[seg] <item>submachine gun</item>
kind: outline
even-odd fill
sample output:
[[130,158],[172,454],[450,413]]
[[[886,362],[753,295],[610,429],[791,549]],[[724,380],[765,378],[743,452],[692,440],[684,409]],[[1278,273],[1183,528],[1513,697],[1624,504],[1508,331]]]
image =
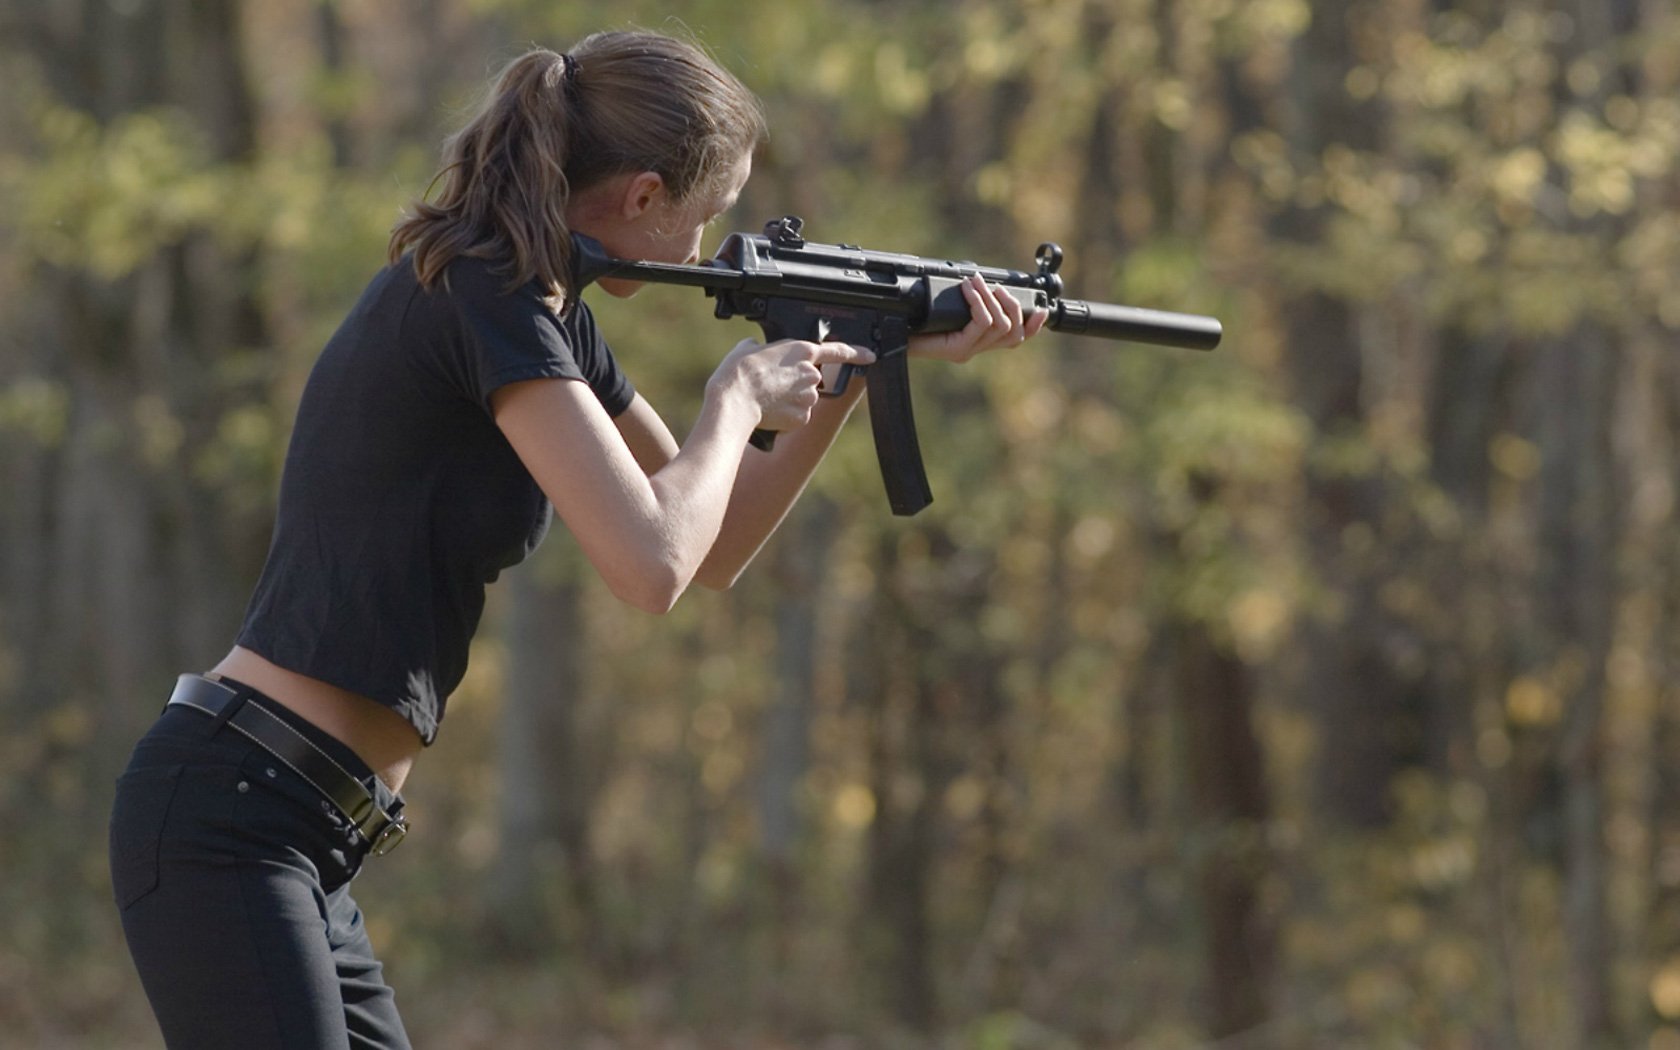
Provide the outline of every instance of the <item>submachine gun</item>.
[[[933,501],[921,457],[912,409],[907,350],[911,334],[958,331],[971,320],[960,286],[965,277],[976,273],[1020,302],[1024,311],[1047,310],[1049,327],[1065,333],[1202,350],[1214,349],[1223,332],[1216,318],[1065,298],[1059,270],[1064,257],[1059,245],[1047,242],[1038,247],[1034,273],[805,241],[800,217],[788,216],[768,222],[763,235],[731,233],[710,261],[688,265],[614,259],[594,239],[574,233],[574,264],[579,290],[598,279],[613,278],[700,287],[716,300],[717,318],[740,316],[760,324],[767,342],[788,339],[843,342],[872,350],[877,360],[866,366],[845,364],[824,396],[840,396],[857,373],[865,371],[874,441],[892,512],[902,516],[914,515]],[[751,443],[767,451],[774,444],[774,432],[755,431]]]

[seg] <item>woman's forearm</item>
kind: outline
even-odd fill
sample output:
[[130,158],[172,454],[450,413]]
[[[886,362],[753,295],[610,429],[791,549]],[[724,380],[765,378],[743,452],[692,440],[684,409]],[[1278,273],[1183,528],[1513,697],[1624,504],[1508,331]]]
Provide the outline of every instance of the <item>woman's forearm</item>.
[[[649,474],[588,389],[579,381],[542,379],[510,384],[493,394],[497,423],[615,596],[654,613],[667,610],[691,581],[721,528],[740,463],[740,452],[759,417],[758,407],[732,387],[709,392],[688,441]],[[639,441],[641,455],[652,456],[651,441]]]
[[842,397],[825,399],[814,409],[808,425],[778,435],[773,452],[767,453],[751,448],[745,450],[719,534],[695,576],[696,581],[714,590],[730,587],[785,517],[835,440],[843,425],[860,400],[866,384],[854,383]]

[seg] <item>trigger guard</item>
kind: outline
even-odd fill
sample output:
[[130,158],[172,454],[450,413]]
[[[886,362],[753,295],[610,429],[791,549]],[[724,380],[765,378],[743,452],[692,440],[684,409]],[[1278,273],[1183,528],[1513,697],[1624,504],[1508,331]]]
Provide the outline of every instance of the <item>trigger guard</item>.
[[831,398],[842,396],[846,392],[853,377],[863,372],[864,366],[849,363],[845,363],[840,365],[838,374],[832,387],[826,386],[821,387],[818,392],[820,397]]

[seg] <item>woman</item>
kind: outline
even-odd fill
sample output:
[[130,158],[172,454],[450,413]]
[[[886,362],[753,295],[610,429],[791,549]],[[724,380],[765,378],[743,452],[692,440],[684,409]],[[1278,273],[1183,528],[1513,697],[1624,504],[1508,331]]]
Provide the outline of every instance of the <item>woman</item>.
[[[785,515],[860,395],[817,401],[822,365],[869,362],[867,350],[822,342],[739,343],[711,375],[695,428],[681,445],[626,379],[571,282],[570,232],[588,233],[616,257],[695,262],[704,225],[732,206],[765,130],[757,99],[692,45],[653,33],[613,33],[591,36],[565,55],[535,50],[510,64],[479,114],[448,142],[436,201],[419,203],[393,232],[389,260],[325,348],[307,383],[287,457],[270,555],[232,650],[206,675],[185,675],[120,780],[110,839],[113,883],[131,953],[170,1047],[403,1047],[408,1039],[348,888],[365,855],[385,852],[406,833],[399,790],[444,716],[446,699],[461,680],[487,583],[533,550],[556,512],[615,595],[640,608],[663,613],[691,583],[729,587]],[[912,353],[955,360],[1029,338],[1045,321],[977,281],[965,288],[973,319],[963,331],[916,340]],[[761,427],[785,432],[772,453],[744,452],[750,432]],[[602,280],[607,294],[631,296],[634,282]]]

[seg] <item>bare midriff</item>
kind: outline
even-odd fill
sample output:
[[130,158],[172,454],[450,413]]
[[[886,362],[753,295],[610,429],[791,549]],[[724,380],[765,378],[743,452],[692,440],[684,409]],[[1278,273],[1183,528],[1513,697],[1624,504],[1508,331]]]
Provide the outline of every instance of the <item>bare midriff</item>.
[[283,668],[249,650],[237,646],[214,667],[211,674],[225,676],[249,686],[275,700],[352,749],[392,792],[400,791],[410,769],[424,745],[415,729],[395,711],[366,697]]

